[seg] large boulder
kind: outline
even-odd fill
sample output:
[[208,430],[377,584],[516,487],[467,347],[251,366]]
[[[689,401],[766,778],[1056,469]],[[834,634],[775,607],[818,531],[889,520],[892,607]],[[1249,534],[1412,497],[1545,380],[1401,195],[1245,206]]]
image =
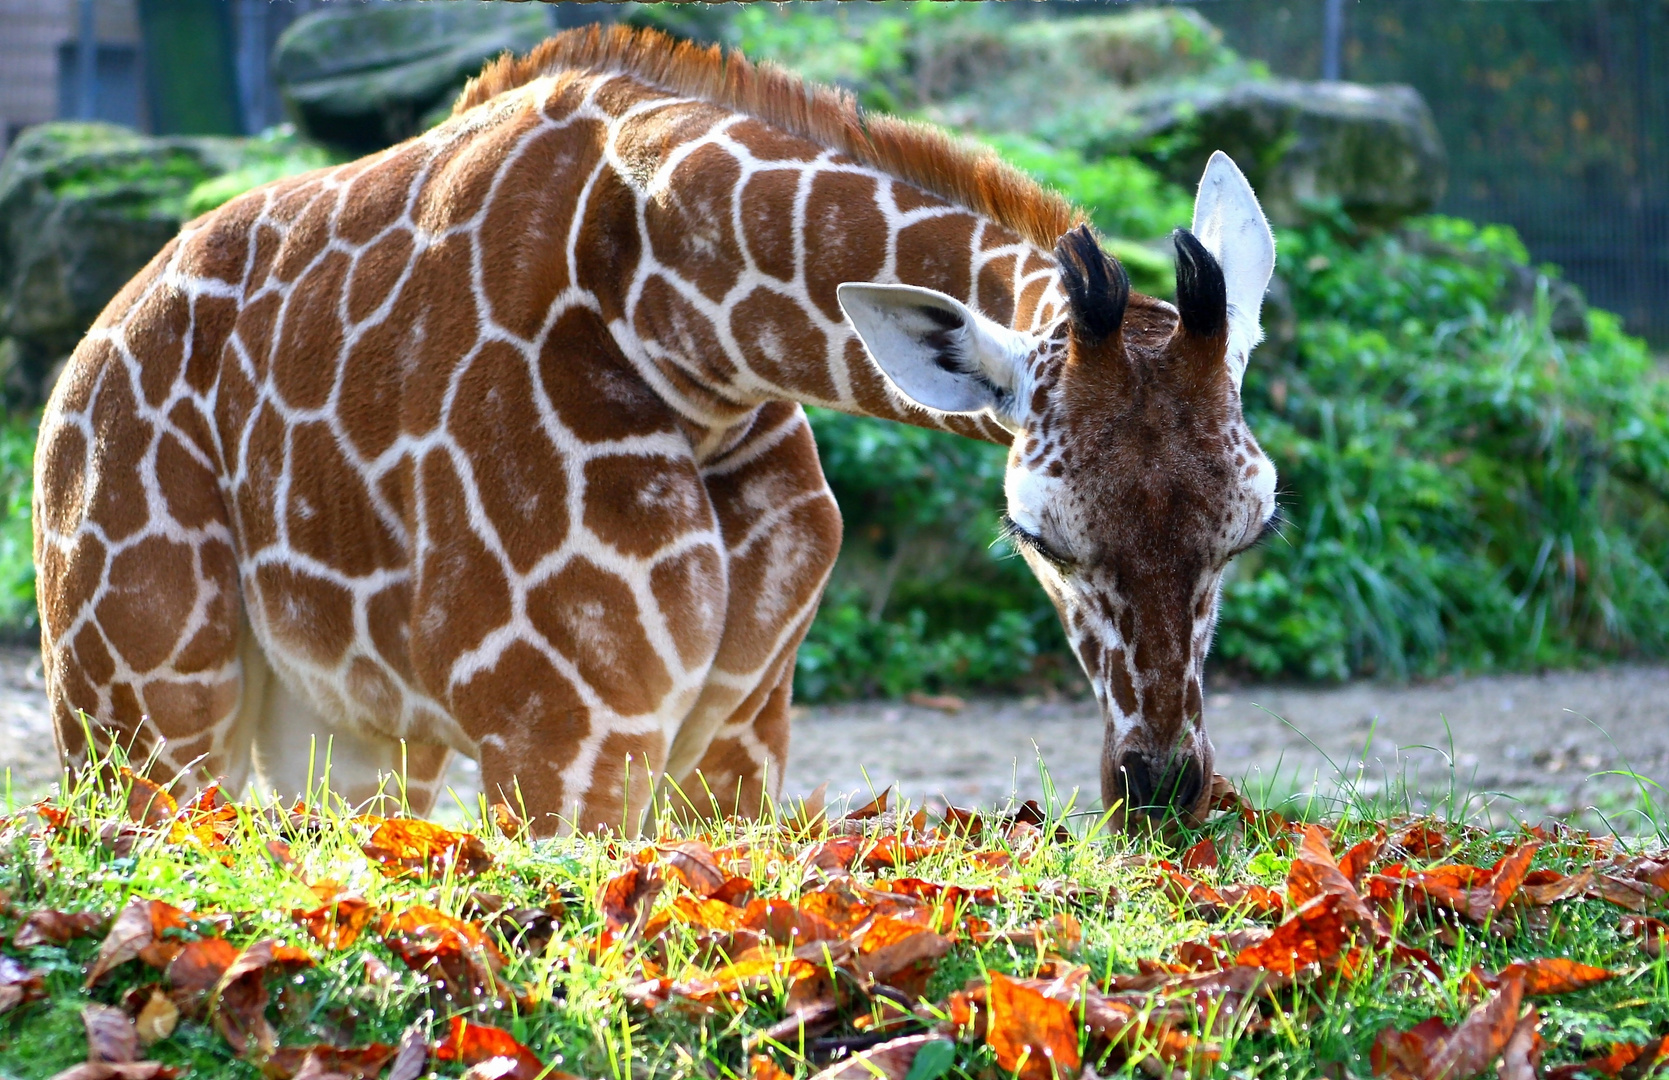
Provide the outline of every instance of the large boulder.
[[1294,225],[1316,204],[1336,204],[1357,221],[1383,226],[1433,209],[1442,198],[1447,176],[1446,155],[1430,109],[1416,90],[1409,86],[1275,80],[1241,82],[1226,86],[1183,87],[1151,94],[1137,104],[1125,124],[1098,139],[1098,150],[1134,153],[1180,183],[1194,183],[1214,149],[1226,151],[1246,172],[1272,221]]
[[0,404],[29,408],[45,398],[52,374],[113,295],[176,234],[184,221],[261,182],[328,163],[324,153],[281,128],[252,139],[211,137],[147,137],[126,128],[96,123],[62,122],[27,128],[0,163]]
[[1137,156],[1191,188],[1213,150],[1225,150],[1246,170],[1272,219],[1284,225],[1300,222],[1317,204],[1336,204],[1360,222],[1384,226],[1435,207],[1446,183],[1446,158],[1432,115],[1418,93],[1410,87],[1275,79],[1225,46],[1217,30],[1192,9],[1154,8],[1123,13],[1021,22],[1008,27],[972,20],[922,24],[911,44],[913,90],[927,115],[950,126],[985,132],[1021,132],[1094,157],[1116,154]]
[[238,140],[207,137],[148,138],[121,127],[95,123],[53,123],[27,128],[0,163],[0,395],[11,405],[31,406],[44,398],[50,371],[69,353],[108,300],[176,234],[183,220],[187,198],[198,184],[236,168],[242,160]]
[[489,3],[476,0],[409,0],[405,2],[338,5],[303,16],[287,29],[277,43],[273,64],[287,106],[304,135],[358,153],[388,146],[422,130],[433,112],[447,105],[467,79],[504,51],[524,52],[552,33],[544,5]]

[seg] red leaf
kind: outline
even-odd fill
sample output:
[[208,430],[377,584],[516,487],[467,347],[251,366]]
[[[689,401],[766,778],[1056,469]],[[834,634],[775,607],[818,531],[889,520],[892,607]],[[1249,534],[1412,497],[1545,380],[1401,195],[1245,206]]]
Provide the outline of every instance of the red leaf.
[[325,902],[316,908],[308,909],[296,908],[291,911],[292,919],[305,928],[313,939],[330,949],[345,949],[355,942],[376,911],[375,907],[357,894],[336,892],[334,882],[330,882],[328,889],[315,888]]
[[1383,827],[1379,827],[1375,836],[1359,842],[1351,847],[1338,861],[1338,869],[1351,883],[1354,888],[1360,888],[1368,870],[1379,855],[1386,842],[1386,833]]
[[1581,1073],[1594,1073],[1611,1077],[1625,1076],[1642,1077],[1654,1074],[1660,1066],[1669,1061],[1669,1035],[1644,1044],[1612,1044],[1608,1053],[1576,1064],[1561,1066],[1547,1070],[1544,1074],[1545,1080],[1574,1080]]
[[276,1045],[276,1033],[264,1015],[269,998],[264,980],[269,976],[312,965],[311,958],[298,949],[266,938],[244,949],[223,974],[217,988],[214,1005],[214,1021],[223,1038],[239,1054],[246,1054],[253,1048],[262,1054],[270,1054]]
[[991,973],[987,999],[991,1015],[985,1040],[995,1053],[999,1069],[1022,1080],[1048,1080],[1078,1076],[1081,1066],[1077,1027],[1070,1007],[999,973]]
[[1442,855],[1450,849],[1451,843],[1442,832],[1423,823],[1416,823],[1395,838],[1394,845],[1413,858],[1423,859]]
[[1188,870],[1215,869],[1219,868],[1219,856],[1213,840],[1207,836],[1191,847],[1181,857],[1180,864],[1183,869]]
[[169,984],[178,994],[177,1002],[183,1006],[194,998],[205,994],[217,985],[226,972],[239,958],[240,951],[224,938],[212,937],[187,943],[166,969]]
[[470,1022],[461,1017],[450,1017],[448,1036],[434,1046],[435,1060],[473,1066],[499,1059],[509,1062],[508,1071],[496,1073],[503,1080],[534,1080],[543,1076],[547,1080],[566,1075],[559,1073],[544,1074],[544,1064],[526,1047],[505,1030],[493,1026]]
[[1563,958],[1553,957],[1514,962],[1491,979],[1485,980],[1487,985],[1498,986],[1515,979],[1522,981],[1524,994],[1540,996],[1566,994],[1616,977],[1620,973]]
[[179,941],[164,941],[164,934],[171,930],[183,930],[186,926],[184,912],[162,901],[133,900],[119,913],[101,947],[100,953],[90,971],[85,984],[88,989],[94,986],[112,969],[130,960],[142,957],[153,966],[164,969],[182,945]]
[[639,934],[648,920],[654,899],[664,887],[664,880],[655,866],[634,862],[629,869],[605,882],[598,900],[598,906],[604,918],[606,930],[617,939],[629,940]]

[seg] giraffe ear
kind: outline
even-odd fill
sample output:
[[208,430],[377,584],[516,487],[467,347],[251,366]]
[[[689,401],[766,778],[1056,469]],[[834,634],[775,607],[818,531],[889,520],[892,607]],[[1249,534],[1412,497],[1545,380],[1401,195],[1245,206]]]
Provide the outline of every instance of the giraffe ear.
[[846,282],[837,288],[838,301],[874,361],[904,397],[925,408],[948,413],[975,413],[989,410],[1000,422],[1014,422],[1016,391],[1032,342],[1028,336],[982,316],[947,294],[913,286]]
[[1240,385],[1251,349],[1261,340],[1260,312],[1262,299],[1276,263],[1274,237],[1251,186],[1234,162],[1219,150],[1211,156],[1199,186],[1191,232],[1221,268],[1227,309],[1227,360],[1235,385]]

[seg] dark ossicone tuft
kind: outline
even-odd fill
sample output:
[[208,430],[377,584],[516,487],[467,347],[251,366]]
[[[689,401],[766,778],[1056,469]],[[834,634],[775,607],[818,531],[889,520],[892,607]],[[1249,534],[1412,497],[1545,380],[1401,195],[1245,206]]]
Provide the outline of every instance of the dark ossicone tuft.
[[1227,322],[1226,286],[1223,271],[1218,261],[1189,230],[1178,228],[1173,235],[1176,257],[1177,306],[1183,326],[1191,335],[1213,339],[1223,333]]
[[1087,343],[1097,343],[1114,334],[1122,323],[1129,296],[1129,279],[1122,266],[1102,250],[1094,234],[1087,225],[1081,225],[1060,237],[1055,249],[1062,285],[1067,295],[1075,336]]

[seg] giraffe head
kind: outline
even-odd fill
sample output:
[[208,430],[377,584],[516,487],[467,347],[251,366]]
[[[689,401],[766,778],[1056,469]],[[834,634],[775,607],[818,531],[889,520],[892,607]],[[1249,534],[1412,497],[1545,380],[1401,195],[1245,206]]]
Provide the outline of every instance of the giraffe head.
[[1229,157],[1216,153],[1202,178],[1191,229],[1176,231],[1176,306],[1129,291],[1128,278],[1083,226],[1061,237],[1055,252],[1062,304],[1033,332],[1001,326],[944,294],[908,286],[845,285],[840,301],[871,355],[902,394],[930,410],[991,415],[1015,434],[1007,467],[1005,529],[1052,599],[1096,694],[1106,724],[1101,769],[1103,798],[1121,826],[1132,820],[1125,811],[1170,812],[1195,820],[1205,811],[1214,761],[1203,718],[1202,665],[1213,635],[1221,576],[1232,557],[1256,543],[1275,517],[1275,472],[1243,421],[1239,390],[1250,351],[1261,337],[1258,313],[1275,262],[1273,237],[1249,184]]

